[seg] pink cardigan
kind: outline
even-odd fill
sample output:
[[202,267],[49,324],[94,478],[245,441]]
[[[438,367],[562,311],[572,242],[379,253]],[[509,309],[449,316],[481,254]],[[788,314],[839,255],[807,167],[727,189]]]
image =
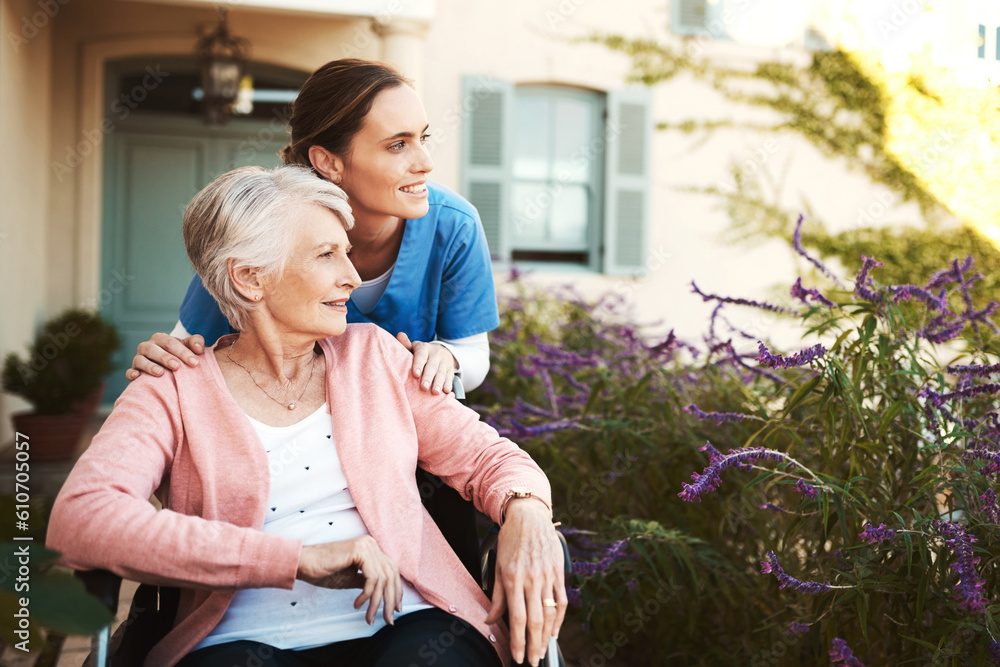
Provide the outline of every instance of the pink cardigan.
[[[105,568],[134,581],[180,586],[182,591],[175,628],[150,652],[147,667],[168,667],[175,664],[218,623],[237,589],[252,587],[292,588],[302,542],[262,533],[269,487],[267,456],[249,421],[228,390],[213,353],[202,354],[200,365],[155,377],[146,374],[128,386],[98,434],[73,469],[53,506],[46,545],[63,553],[63,562],[77,569]],[[511,662],[506,628],[485,624],[489,601],[455,555],[421,503],[413,472],[418,464],[443,479],[496,521],[508,488],[525,485],[550,501],[548,480],[530,457],[450,396],[422,392],[410,372],[412,356],[387,333],[372,324],[352,324],[345,334],[320,341],[328,367],[327,394],[338,455],[360,515],[381,549],[397,563],[401,574],[431,603],[464,619],[491,640],[506,666]],[[153,493],[165,509],[158,511],[148,500]],[[225,336],[216,345],[229,344]]]

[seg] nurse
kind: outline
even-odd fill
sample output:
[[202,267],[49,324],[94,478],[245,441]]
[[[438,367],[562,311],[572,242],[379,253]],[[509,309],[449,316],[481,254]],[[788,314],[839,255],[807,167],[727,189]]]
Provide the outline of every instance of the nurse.
[[[372,322],[391,333],[413,353],[412,374],[420,379],[422,389],[436,393],[450,391],[454,375],[459,374],[468,390],[480,385],[489,370],[488,332],[499,325],[488,247],[476,208],[454,192],[427,179],[434,165],[425,148],[429,127],[426,114],[409,81],[388,64],[358,59],[342,59],[325,64],[308,78],[291,109],[291,143],[280,152],[284,163],[308,166],[319,176],[340,186],[348,195],[356,224],[348,234],[353,248],[351,259],[362,280],[348,303],[348,322]],[[159,375],[166,369],[177,370],[182,362],[193,366],[208,343],[232,331],[229,323],[196,275],[180,308],[180,320],[171,335],[159,333],[139,345],[127,378],[135,379],[143,372]]]

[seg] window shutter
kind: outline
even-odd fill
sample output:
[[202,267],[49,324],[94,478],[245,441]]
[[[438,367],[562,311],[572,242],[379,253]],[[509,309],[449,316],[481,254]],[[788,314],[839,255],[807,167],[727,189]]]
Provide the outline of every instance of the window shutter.
[[710,16],[710,8],[707,0],[671,0],[671,28],[673,32],[681,34],[701,34],[706,32]]
[[482,76],[465,76],[463,80],[462,103],[463,116],[461,189],[464,196],[478,209],[484,228],[491,255],[502,260],[510,258],[509,237],[504,225],[509,216],[510,194],[511,133],[509,127],[513,117],[513,85],[508,82]]
[[652,131],[652,94],[648,88],[642,87],[608,92],[608,116],[606,128],[607,149],[605,153],[605,191],[603,272],[613,274],[635,274],[644,268],[648,251],[650,195],[650,175]]

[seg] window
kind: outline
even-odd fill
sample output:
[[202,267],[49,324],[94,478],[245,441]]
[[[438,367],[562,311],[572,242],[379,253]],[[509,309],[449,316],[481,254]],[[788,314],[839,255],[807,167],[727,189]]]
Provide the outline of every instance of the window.
[[590,147],[598,146],[602,138],[604,96],[594,92],[548,87],[517,87],[515,91],[515,120],[512,157],[512,185],[511,194],[513,229],[508,245],[513,260],[559,260],[590,265],[590,251],[594,245],[593,232],[597,229],[600,186],[603,174],[602,155]]
[[714,37],[724,37],[726,30],[722,18],[721,5],[723,0],[670,0],[670,29],[680,35],[710,35]]
[[712,6],[718,3],[705,0],[670,0],[671,31],[680,34],[704,34],[709,32],[709,24],[712,18]]
[[[155,73],[152,67],[137,67],[123,70],[117,75],[118,87],[113,92],[112,110],[129,108],[141,113],[152,112],[189,116],[203,116],[201,76],[197,63],[188,59],[167,59],[163,67],[164,72],[158,77],[151,78]],[[252,87],[244,92],[247,105],[232,117],[262,119],[287,118],[289,106],[309,74],[273,65],[252,62],[247,65],[247,82]]]
[[986,29],[984,25],[979,25],[978,28],[979,37],[977,54],[978,58],[983,59],[985,58],[986,34]]
[[462,192],[479,209],[492,255],[501,261],[544,262],[580,266],[609,273],[630,273],[639,270],[645,261],[648,231],[649,148],[652,126],[649,91],[645,88],[601,93],[564,86],[518,85],[481,77],[466,77],[464,103],[468,113],[464,126]]

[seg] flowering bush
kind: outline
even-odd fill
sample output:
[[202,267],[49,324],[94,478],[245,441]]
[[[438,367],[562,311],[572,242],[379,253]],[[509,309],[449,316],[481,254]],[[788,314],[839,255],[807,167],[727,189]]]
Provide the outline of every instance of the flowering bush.
[[[590,304],[572,293],[535,293],[519,281],[500,309],[505,320],[494,342],[494,371],[478,397],[487,419],[530,451],[552,478],[557,513],[578,560],[572,601],[590,637],[573,664],[782,665],[986,664],[1000,656],[1000,636],[992,615],[1000,596],[996,550],[1000,513],[992,486],[1000,469],[1000,418],[992,405],[1000,385],[988,380],[1000,371],[994,314],[999,306],[977,297],[973,258],[954,261],[919,285],[881,285],[877,260],[865,257],[850,287],[801,248],[797,227],[793,246],[817,268],[790,287],[789,305],[774,305],[693,290],[716,305],[706,338],[694,346],[671,336],[647,342],[630,326],[623,302],[610,296]],[[806,339],[800,349],[782,353],[726,324],[724,308],[761,307],[778,317],[797,318]]]

